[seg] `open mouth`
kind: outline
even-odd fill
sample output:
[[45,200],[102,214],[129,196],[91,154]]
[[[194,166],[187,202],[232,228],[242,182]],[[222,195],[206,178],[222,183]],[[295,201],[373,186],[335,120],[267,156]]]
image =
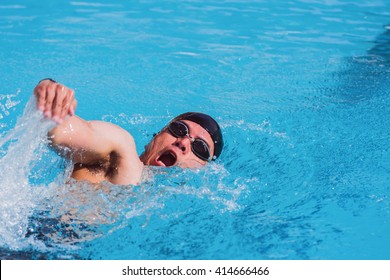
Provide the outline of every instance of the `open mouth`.
[[177,158],[175,153],[171,151],[167,151],[160,156],[155,160],[159,163],[164,166],[169,167],[175,165]]

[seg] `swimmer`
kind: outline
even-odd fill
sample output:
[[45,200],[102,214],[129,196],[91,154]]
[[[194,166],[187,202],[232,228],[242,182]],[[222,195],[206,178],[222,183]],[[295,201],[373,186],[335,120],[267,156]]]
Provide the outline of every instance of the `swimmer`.
[[44,116],[58,123],[48,134],[52,147],[57,150],[59,154],[71,160],[74,165],[71,177],[77,180],[84,180],[94,183],[105,181],[121,185],[137,184],[141,182],[142,172],[145,165],[170,167],[177,166],[184,168],[196,168],[204,165],[220,156],[223,146],[223,141],[221,131],[217,122],[207,114],[191,112],[182,114],[175,118],[165,127],[155,135],[142,154],[138,156],[134,139],[127,131],[120,127],[111,123],[102,121],[86,121],[75,115],[77,104],[74,91],[51,79],[44,79],[35,87],[34,92],[37,102],[37,109],[43,112]]

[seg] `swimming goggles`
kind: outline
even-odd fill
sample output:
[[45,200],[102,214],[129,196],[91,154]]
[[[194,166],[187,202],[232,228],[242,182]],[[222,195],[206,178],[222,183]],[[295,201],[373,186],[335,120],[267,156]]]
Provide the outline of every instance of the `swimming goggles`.
[[171,134],[176,137],[183,137],[187,136],[190,139],[191,143],[191,149],[194,154],[199,158],[206,161],[209,161],[211,155],[209,146],[206,142],[206,141],[200,138],[194,138],[189,135],[189,129],[187,125],[183,122],[179,121],[174,121],[169,124],[167,128],[170,133]]

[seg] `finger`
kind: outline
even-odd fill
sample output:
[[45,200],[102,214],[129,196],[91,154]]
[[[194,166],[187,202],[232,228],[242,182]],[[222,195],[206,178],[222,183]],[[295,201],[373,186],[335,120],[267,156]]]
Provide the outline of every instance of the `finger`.
[[72,116],[76,114],[75,113],[77,105],[77,101],[75,100],[74,99],[70,107],[70,113]]
[[57,122],[60,120],[64,104],[64,100],[66,99],[66,91],[64,86],[59,84],[58,84],[55,91],[55,96],[52,108],[52,119]]
[[68,89],[65,97],[63,101],[63,105],[62,110],[60,116],[60,122],[62,122],[69,113],[69,115],[71,114],[70,111],[71,104],[74,96],[73,90],[70,90]]
[[37,103],[37,109],[41,111],[44,111],[45,107],[46,97],[46,89],[41,85],[35,86],[34,93],[36,97]]
[[69,102],[65,102],[63,107],[61,113],[59,117],[59,121],[57,122],[62,123],[64,121],[69,112],[70,104]]
[[77,103],[75,99],[75,94],[74,90],[70,90],[69,92],[68,99],[69,106],[67,114],[72,115],[74,115],[75,107],[77,104]]
[[45,115],[47,118],[51,118],[52,117],[53,103],[54,102],[56,85],[48,85],[46,89],[46,94],[45,109]]

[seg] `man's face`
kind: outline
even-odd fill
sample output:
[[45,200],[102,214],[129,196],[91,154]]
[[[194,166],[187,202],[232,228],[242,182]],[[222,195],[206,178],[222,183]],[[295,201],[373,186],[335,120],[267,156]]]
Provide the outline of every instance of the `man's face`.
[[[184,168],[196,168],[205,165],[208,161],[203,160],[194,154],[191,148],[191,140],[188,136],[180,137],[175,137],[166,128],[153,138],[146,148],[144,153],[141,155],[141,159],[145,165],[160,166],[178,166]],[[189,134],[193,139],[198,138],[203,139],[207,144],[209,146],[211,157],[214,155],[214,143],[209,133],[200,125],[194,122],[186,120],[180,120],[188,126],[189,130]]]

